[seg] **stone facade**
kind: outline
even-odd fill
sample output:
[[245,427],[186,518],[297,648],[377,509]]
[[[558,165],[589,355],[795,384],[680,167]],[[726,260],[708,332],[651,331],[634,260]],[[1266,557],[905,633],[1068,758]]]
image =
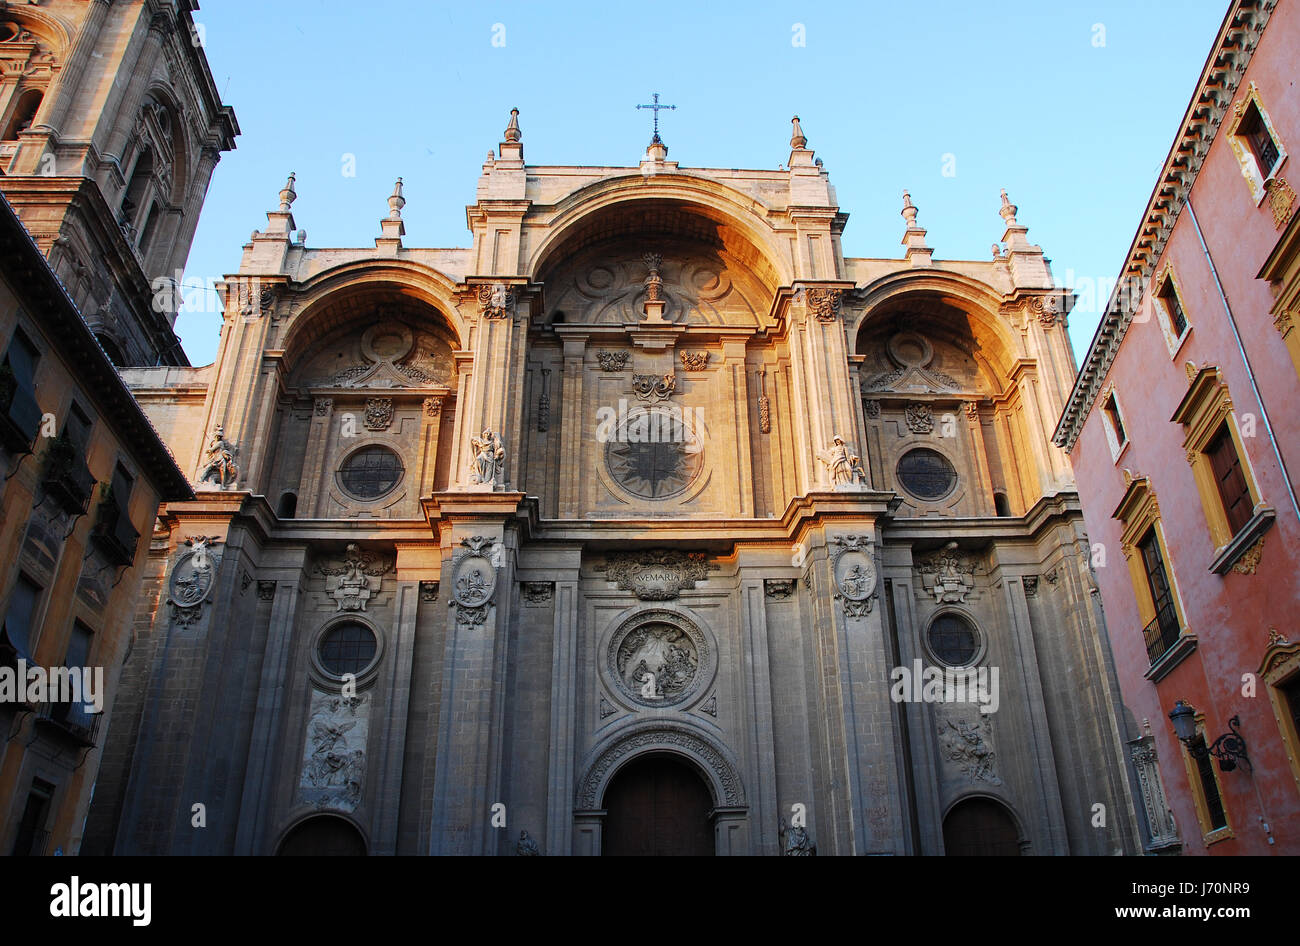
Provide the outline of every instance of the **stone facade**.
[[[907,197],[904,260],[847,258],[840,247],[846,218],[797,121],[783,171],[680,168],[657,137],[637,167],[526,166],[516,112],[482,168],[467,249],[406,248],[399,180],[373,248],[314,249],[295,240],[292,178],[227,282],[220,358],[207,368],[130,369],[125,376],[196,485],[197,500],[167,504],[149,568],[173,581],[193,536],[209,536],[218,555],[212,591],[191,621],[146,601],[127,676],[138,702],[109,736],[119,767],[101,777],[85,849],[121,853],[275,853],[325,823],[372,853],[515,854],[525,834],[546,855],[601,853],[611,788],[635,759],[682,758],[707,789],[717,853],[941,854],[972,802],[995,807],[1014,850],[1042,854],[1135,852],[1136,829],[1112,674],[1069,462],[1048,440],[1074,374],[1064,321],[1070,305],[1003,194],[1003,244],[991,261],[935,261]],[[933,668],[941,658],[994,675],[995,706],[892,697],[895,676]],[[216,459],[230,458],[234,472],[200,481]],[[208,828],[190,827],[193,803],[207,804]],[[338,657],[356,639],[362,655],[347,666]]]

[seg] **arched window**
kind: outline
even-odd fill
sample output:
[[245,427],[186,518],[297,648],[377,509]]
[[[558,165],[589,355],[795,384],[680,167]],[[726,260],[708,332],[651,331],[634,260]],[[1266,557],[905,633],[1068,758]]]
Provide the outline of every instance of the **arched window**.
[[280,519],[294,519],[296,514],[297,495],[292,492],[286,492],[281,495],[277,508],[277,514]]
[[158,211],[158,205],[156,201],[152,201],[150,207],[150,209],[143,225],[141,228],[137,245],[143,254],[147,251],[154,232],[154,228],[157,221]]
[[1008,517],[1012,516],[1009,502],[1005,493],[1001,492],[994,492],[994,500],[996,515],[1000,517]]
[[127,226],[133,226],[141,206],[147,195],[150,181],[153,175],[154,161],[152,149],[145,145],[136,161],[121,204],[121,219]]
[[38,89],[30,89],[19,94],[13,113],[0,139],[6,141],[17,140],[19,133],[29,128],[32,124],[43,100],[43,91]]

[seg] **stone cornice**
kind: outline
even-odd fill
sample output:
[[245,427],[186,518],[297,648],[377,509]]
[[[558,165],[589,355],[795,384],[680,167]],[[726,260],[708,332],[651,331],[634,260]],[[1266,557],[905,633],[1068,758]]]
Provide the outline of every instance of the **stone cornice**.
[[1234,0],[1223,22],[1153,191],[1126,259],[1052,439],[1068,451],[1072,450],[1135,314],[1139,300],[1130,289],[1150,279],[1240,83],[1277,0]]

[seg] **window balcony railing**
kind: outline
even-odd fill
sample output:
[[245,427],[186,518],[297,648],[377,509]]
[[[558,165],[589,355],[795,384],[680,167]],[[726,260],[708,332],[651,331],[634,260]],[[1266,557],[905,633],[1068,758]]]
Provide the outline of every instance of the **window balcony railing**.
[[1177,644],[1181,633],[1180,623],[1172,603],[1168,603],[1157,610],[1156,616],[1144,629],[1144,638],[1150,661],[1153,665]]
[[51,702],[41,705],[38,721],[47,724],[60,731],[74,742],[83,747],[91,747],[96,744],[99,728],[103,715],[87,712],[83,704],[68,702]]
[[67,512],[84,513],[96,481],[88,469],[81,449],[69,438],[61,436],[52,440],[46,454],[46,461],[42,479],[47,490]]
[[113,498],[106,498],[100,502],[97,522],[92,532],[92,538],[111,562],[117,565],[130,566],[134,561],[139,535]]

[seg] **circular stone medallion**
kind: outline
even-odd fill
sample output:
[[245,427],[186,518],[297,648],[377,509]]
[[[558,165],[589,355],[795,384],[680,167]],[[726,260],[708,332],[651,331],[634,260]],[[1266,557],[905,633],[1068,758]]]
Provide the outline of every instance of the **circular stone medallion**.
[[709,637],[691,621],[673,611],[649,611],[636,615],[623,623],[611,636],[606,653],[606,673],[615,687],[624,697],[641,706],[654,707],[672,706],[691,700],[712,677],[716,666],[716,656]]
[[610,474],[618,485],[629,493],[640,498],[656,500],[669,498],[685,491],[699,475],[703,467],[703,443],[675,411],[642,408],[629,411],[624,422],[615,427],[605,447],[605,463]]

